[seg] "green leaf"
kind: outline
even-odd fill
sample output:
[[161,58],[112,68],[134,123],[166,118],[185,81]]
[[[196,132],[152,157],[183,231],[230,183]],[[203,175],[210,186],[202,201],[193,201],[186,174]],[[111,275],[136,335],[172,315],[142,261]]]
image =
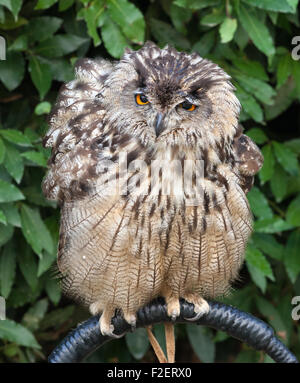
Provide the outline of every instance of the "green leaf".
[[9,296],[15,279],[16,265],[16,254],[12,241],[6,244],[2,253],[0,256],[0,278],[1,294],[6,300]]
[[219,0],[175,0],[173,4],[177,5],[181,7],[188,8],[195,10],[202,9],[208,7],[210,7],[216,5],[220,5],[221,1]]
[[265,105],[266,119],[267,120],[271,120],[275,118],[285,111],[292,103],[294,101],[296,94],[296,90],[294,82],[290,77],[287,82],[278,89],[273,105]]
[[298,175],[299,171],[298,164],[297,156],[296,155],[293,151],[283,144],[275,141],[272,142],[272,143],[274,150],[274,151],[276,158],[281,165],[289,174],[294,175]]
[[49,114],[51,110],[51,104],[49,102],[45,101],[40,103],[36,106],[34,111],[36,115]]
[[251,208],[255,216],[264,219],[271,218],[273,217],[273,213],[271,209],[268,204],[268,202],[266,198],[262,192],[256,187],[253,187],[247,195]]
[[0,0],[0,5],[2,5],[6,7],[11,11],[13,15],[15,20],[18,20],[18,15],[21,9],[23,0]]
[[289,147],[290,149],[298,155],[300,154],[300,138],[296,138],[285,142],[285,146]]
[[4,225],[7,225],[7,220],[5,215],[3,211],[0,209],[0,223]]
[[196,52],[200,54],[200,56],[205,57],[210,52],[213,47],[215,43],[215,31],[213,30],[204,34],[198,42],[194,44],[192,48],[192,52]]
[[258,144],[262,144],[266,142],[268,139],[268,138],[262,129],[258,128],[252,128],[246,132],[247,136],[248,136]]
[[282,244],[278,243],[274,236],[269,234],[259,233],[254,233],[252,237],[252,239],[254,246],[258,248],[266,254],[273,258],[278,260],[281,261],[283,257],[284,251],[284,247]]
[[167,44],[173,45],[176,49],[181,50],[189,50],[191,46],[190,47],[190,42],[170,25],[162,21],[152,18],[150,21],[151,33],[159,43],[159,44],[163,46]]
[[34,9],[36,10],[47,9],[56,3],[59,0],[38,0],[38,1]]
[[211,332],[204,328],[200,326],[190,325],[186,325],[187,334],[191,345],[192,345],[193,349],[202,363],[213,363],[215,358],[215,344],[212,339]]
[[0,223],[0,247],[2,246],[10,240],[14,232],[14,230],[13,226],[9,225],[10,224],[4,225]]
[[265,256],[261,253],[261,251],[256,248],[249,245],[247,248],[246,253],[246,257],[245,257],[247,264],[249,264],[253,267],[259,270],[263,275],[267,277],[273,281],[275,280],[271,267]]
[[234,35],[237,28],[237,20],[235,19],[229,18],[227,17],[222,23],[220,26],[219,30],[221,39],[221,43],[226,43],[230,42],[233,38]]
[[154,335],[162,349],[165,355],[167,354],[166,348],[166,344],[165,329],[163,324],[162,323],[154,326]]
[[149,342],[146,330],[145,328],[140,328],[135,331],[135,332],[131,333],[127,333],[125,338],[128,349],[133,357],[138,360],[142,359],[144,355],[145,355],[149,348]]
[[261,9],[277,12],[289,13],[293,13],[295,11],[293,7],[290,5],[288,1],[284,0],[243,0],[241,1],[249,5],[257,7]]
[[31,56],[29,60],[29,67],[28,69],[30,73],[31,78],[35,86],[39,93],[40,97],[40,99],[43,99],[51,87],[52,79],[51,69],[50,69],[49,65],[43,62],[36,56]]
[[253,8],[246,7],[240,3],[239,14],[239,19],[244,29],[246,30],[254,44],[260,51],[264,53],[268,56],[271,56],[275,54],[275,50],[273,40],[271,35],[268,29],[262,21],[260,20],[258,11]]
[[288,53],[282,56],[281,56],[279,60],[276,74],[277,78],[277,86],[275,87],[279,88],[283,85],[291,74],[292,72],[292,60],[291,55],[292,54]]
[[246,112],[248,114],[257,122],[262,122],[263,120],[263,112],[260,106],[257,102],[253,96],[244,91],[241,87],[237,86],[236,87],[236,95],[241,103],[242,107]]
[[29,309],[24,315],[22,320],[22,324],[27,328],[32,331],[38,330],[40,321],[43,319],[47,311],[48,307],[48,300],[49,299],[45,298],[38,301],[31,307]]
[[76,306],[70,305],[63,308],[58,309],[54,310],[49,313],[47,313],[41,322],[40,326],[40,330],[45,330],[52,327],[57,328],[58,328],[69,319],[71,318],[74,312]]
[[28,329],[12,320],[5,319],[0,321],[0,338],[16,343],[19,345],[29,347],[36,348],[40,348],[40,347],[33,335]]
[[249,41],[249,37],[247,33],[240,23],[238,23],[238,27],[236,32],[234,36],[234,39],[241,51],[243,51],[247,45]]
[[104,42],[105,47],[112,57],[117,58],[121,57],[123,54],[125,49],[128,45],[127,41],[125,37],[122,33],[120,29],[110,18],[106,18],[105,22],[101,30],[103,42]]
[[16,345],[12,343],[10,344],[5,345],[3,351],[4,355],[8,357],[9,358],[11,358],[15,356],[21,352],[20,348]]
[[[25,32],[28,36],[30,42],[41,41],[45,40],[50,37],[62,26],[63,20],[56,17],[43,16],[39,17],[35,17],[30,20],[29,24],[25,27]],[[44,28],[46,24],[47,28]]]
[[3,141],[0,136],[0,164],[2,164],[4,160],[5,156],[5,146]]
[[179,7],[172,3],[170,9],[170,16],[173,24],[176,29],[177,30],[184,35],[186,35],[187,31],[186,24],[191,20],[193,12],[189,9],[183,9]]
[[140,44],[144,42],[145,24],[143,15],[140,11],[135,5],[130,2],[126,0],[108,0],[107,6],[108,8],[109,14],[112,20],[119,25],[124,35],[134,42]]
[[0,135],[7,140],[15,144],[26,147],[31,146],[32,146],[30,141],[27,136],[26,136],[20,131],[13,129],[0,129]]
[[247,268],[250,274],[251,278],[256,285],[261,289],[262,293],[265,293],[266,291],[267,285],[267,281],[265,276],[263,272],[259,269],[251,265],[252,264],[247,262]]
[[244,58],[234,58],[233,61],[235,67],[248,76],[252,77],[257,78],[263,81],[268,81],[269,79],[267,74],[266,73],[265,69],[260,62],[256,61],[254,61]]
[[5,30],[13,30],[18,28],[28,23],[28,20],[22,17],[18,17],[18,18],[17,22],[14,17],[12,15],[8,14],[6,14],[5,17],[5,21],[4,23],[0,23],[0,29]]
[[275,197],[276,202],[280,203],[283,200],[287,193],[287,188],[288,180],[289,176],[288,175],[279,164],[276,164],[274,173],[270,181],[270,185],[271,189],[272,192]]
[[243,74],[237,74],[236,73],[235,78],[244,89],[255,97],[263,103],[269,105],[273,104],[276,93],[272,87],[266,83],[256,78],[253,78],[249,76],[247,76]]
[[289,205],[287,210],[286,217],[287,222],[295,226],[300,226],[300,195],[297,196]]
[[22,153],[22,157],[23,157],[29,160],[38,165],[43,167],[47,167],[47,160],[44,156],[43,153],[34,151],[27,151],[29,152]]
[[203,17],[201,18],[200,23],[202,25],[210,27],[213,27],[221,23],[222,23],[225,18],[225,14],[224,7],[219,7],[221,8],[214,8],[212,9],[212,13],[207,14]]
[[6,153],[5,158],[4,165],[9,174],[14,178],[17,183],[21,183],[20,182],[23,176],[24,170],[24,164],[21,156],[19,151],[12,145],[7,143],[6,146]]
[[31,246],[35,253],[41,257],[42,257],[42,250],[44,249],[51,253],[53,252],[53,243],[52,238],[47,228],[41,218],[38,209],[33,209],[28,206],[23,204],[21,208],[21,217],[22,231],[27,241]]
[[268,233],[270,234],[275,233],[279,233],[291,229],[295,227],[289,223],[278,217],[272,217],[274,218],[262,219],[259,220],[254,223],[254,228],[256,232],[263,233]]
[[17,88],[23,80],[25,72],[25,62],[23,57],[21,53],[17,52],[8,51],[6,56],[6,60],[0,61],[0,80],[9,91],[11,91]]
[[66,10],[72,6],[75,0],[59,0],[59,11],[62,12]]
[[15,201],[22,200],[25,198],[24,196],[18,188],[14,186],[14,185],[2,180],[0,180],[0,202],[10,202]]
[[96,1],[98,2],[93,2],[86,7],[82,8],[78,14],[77,13],[77,17],[82,17],[85,21],[87,25],[88,31],[88,33],[93,39],[94,46],[98,46],[101,42],[101,40],[98,33],[99,22],[102,21],[103,16],[106,9],[104,2],[105,1]]
[[66,59],[62,58],[57,58],[59,59],[53,59],[49,60],[47,59],[42,60],[50,65],[51,72],[53,79],[62,82],[68,82],[74,79],[74,71],[71,63]]
[[299,231],[295,231],[290,234],[290,235],[288,239],[284,254],[284,262],[286,270],[290,279],[292,283],[295,283],[300,271],[300,258],[299,254],[300,244],[300,233]]
[[56,305],[59,303],[61,296],[61,290],[59,286],[59,281],[60,280],[51,278],[46,281],[46,283],[45,288],[48,295],[48,296],[52,302]]
[[37,276],[39,277],[51,267],[56,259],[56,253],[49,253],[46,251],[44,251],[41,258],[39,260]]
[[37,264],[36,259],[33,253],[30,248],[31,247],[26,247],[24,251],[22,253],[18,253],[18,264],[23,275],[26,281],[32,290],[34,291],[36,290],[38,286],[37,269]]
[[11,51],[16,51],[18,52],[26,50],[28,47],[28,38],[26,35],[22,35],[18,37],[17,37],[13,43],[9,46],[8,50]]
[[39,55],[46,57],[53,58],[61,57],[66,55],[76,50],[85,43],[89,41],[89,39],[74,35],[70,34],[62,34],[60,35],[58,34],[54,36],[40,42],[38,46],[36,47],[35,52]]
[[19,216],[18,208],[13,203],[9,203],[7,204],[0,204],[0,207],[3,211],[9,224],[17,227],[21,227],[20,214]]

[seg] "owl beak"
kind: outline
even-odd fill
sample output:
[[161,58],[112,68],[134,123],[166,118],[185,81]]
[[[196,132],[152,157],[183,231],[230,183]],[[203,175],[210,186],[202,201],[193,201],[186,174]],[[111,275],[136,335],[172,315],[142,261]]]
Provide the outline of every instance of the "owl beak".
[[165,128],[163,121],[165,116],[163,113],[157,113],[155,120],[155,129],[156,137],[158,137]]

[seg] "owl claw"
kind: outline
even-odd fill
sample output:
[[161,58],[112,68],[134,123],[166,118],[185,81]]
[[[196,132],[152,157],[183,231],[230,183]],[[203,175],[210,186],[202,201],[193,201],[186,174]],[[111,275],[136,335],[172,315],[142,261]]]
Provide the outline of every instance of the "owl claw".
[[194,311],[196,314],[195,316],[190,318],[184,317],[185,320],[192,321],[196,321],[202,317],[204,315],[208,313],[210,309],[208,303],[203,299],[201,299],[201,304],[192,302],[190,303],[194,303]]
[[176,322],[177,317],[181,314],[176,310],[173,310],[171,316],[171,320],[172,322]]
[[121,334],[116,334],[112,331],[114,331],[114,327],[111,323],[108,328],[106,327],[101,327],[101,323],[100,325],[100,330],[103,336],[109,336],[109,337],[117,339],[123,337],[125,334],[125,332]]

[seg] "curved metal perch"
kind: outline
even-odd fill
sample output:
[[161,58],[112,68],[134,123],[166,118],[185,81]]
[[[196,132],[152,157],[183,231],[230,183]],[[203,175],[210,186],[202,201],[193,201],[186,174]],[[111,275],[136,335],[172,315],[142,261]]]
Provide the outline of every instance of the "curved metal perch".
[[[192,323],[203,325],[211,327],[217,330],[221,330],[247,344],[257,350],[263,351],[269,355],[274,361],[281,363],[298,363],[297,359],[274,334],[274,330],[263,321],[251,315],[226,304],[210,301],[210,312],[203,316],[198,320]],[[79,362],[107,342],[113,339],[100,333],[99,320],[99,314],[89,319],[80,325],[68,335],[65,338],[53,351],[47,360],[51,363],[62,363]],[[142,327],[163,322],[170,322],[171,320],[167,315],[166,305],[163,299],[158,298],[139,310],[137,314],[137,327]],[[193,305],[181,299],[181,314],[174,323],[191,323],[191,322],[183,318],[192,318],[195,314]],[[115,334],[122,334],[131,330],[130,325],[125,321],[121,315],[116,315],[112,320],[115,330]]]

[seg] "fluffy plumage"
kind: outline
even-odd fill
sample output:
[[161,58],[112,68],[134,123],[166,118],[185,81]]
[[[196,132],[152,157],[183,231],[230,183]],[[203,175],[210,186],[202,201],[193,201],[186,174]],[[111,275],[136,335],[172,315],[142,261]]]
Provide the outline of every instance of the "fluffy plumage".
[[[121,309],[126,320],[134,326],[136,310],[157,296],[164,296],[168,305],[168,314],[173,317],[179,316],[179,298],[182,297],[195,304],[195,311],[201,315],[209,309],[204,298],[227,294],[242,265],[246,243],[251,232],[252,217],[246,196],[252,185],[254,175],[262,165],[262,157],[257,146],[242,131],[238,124],[240,106],[229,77],[220,67],[195,53],[187,54],[168,47],[160,49],[151,42],[138,51],[127,51],[120,61],[113,63],[103,60],[82,59],[76,64],[76,79],[63,86],[50,118],[50,128],[44,140],[45,146],[52,147],[52,155],[49,161],[49,171],[43,183],[43,191],[48,198],[58,200],[61,206],[61,220],[58,265],[63,277],[62,284],[65,293],[89,307],[92,313],[104,312],[99,321],[103,334],[112,334],[110,321],[116,309]],[[137,93],[142,93],[149,102],[139,106],[135,99]],[[183,169],[191,181],[186,189],[182,179]],[[189,111],[181,107],[184,102],[195,105],[195,110]]]

